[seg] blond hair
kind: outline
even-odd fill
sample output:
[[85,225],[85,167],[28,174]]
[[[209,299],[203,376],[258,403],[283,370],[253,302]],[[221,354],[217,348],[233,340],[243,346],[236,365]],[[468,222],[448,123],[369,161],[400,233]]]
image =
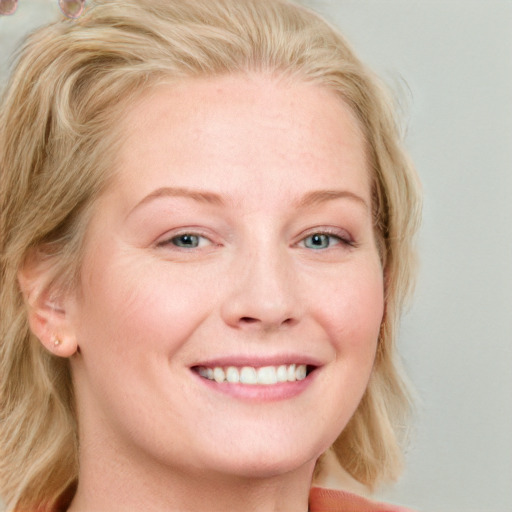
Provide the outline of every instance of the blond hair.
[[371,72],[358,60],[342,37],[316,14],[285,0],[115,0],[98,2],[76,21],[61,21],[39,30],[28,38],[5,93],[0,112],[1,225],[0,356],[0,492],[11,509],[51,509],[78,478],[78,446],[72,382],[68,360],[52,356],[30,332],[24,300],[16,276],[28,258],[37,252],[54,271],[46,284],[46,289],[77,285],[82,244],[91,207],[112,174],[113,160],[120,141],[116,128],[129,101],[160,80],[256,71],[283,75],[329,88],[348,104],[357,115],[366,138],[372,174],[375,230],[384,270],[386,307],[374,368],[368,388],[354,416],[333,446],[341,465],[356,479],[369,486],[397,477],[401,463],[400,439],[406,424],[409,400],[396,360],[395,338],[398,318],[413,281],[414,269],[413,239],[419,220],[420,201],[416,176],[406,156],[390,99]]

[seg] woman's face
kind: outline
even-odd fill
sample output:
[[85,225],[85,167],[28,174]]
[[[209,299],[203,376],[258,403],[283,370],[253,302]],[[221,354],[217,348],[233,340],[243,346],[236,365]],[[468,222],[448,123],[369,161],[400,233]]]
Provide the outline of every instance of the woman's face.
[[367,384],[372,368],[383,310],[383,276],[373,233],[370,184],[362,135],[350,110],[331,92],[314,85],[289,83],[265,76],[227,76],[159,86],[128,107],[122,126],[124,139],[113,184],[99,199],[86,238],[81,289],[67,310],[80,351],[72,361],[83,447],[92,443],[100,454],[187,472],[204,471],[252,477],[280,474],[310,465],[333,442],[355,411]]

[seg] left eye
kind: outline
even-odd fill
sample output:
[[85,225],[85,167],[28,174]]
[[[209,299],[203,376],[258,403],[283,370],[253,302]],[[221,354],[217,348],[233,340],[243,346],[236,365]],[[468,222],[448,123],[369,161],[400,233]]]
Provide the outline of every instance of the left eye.
[[315,233],[303,239],[303,243],[306,248],[319,250],[320,249],[326,249],[333,245],[338,245],[341,241],[340,237],[333,235],[322,233]]

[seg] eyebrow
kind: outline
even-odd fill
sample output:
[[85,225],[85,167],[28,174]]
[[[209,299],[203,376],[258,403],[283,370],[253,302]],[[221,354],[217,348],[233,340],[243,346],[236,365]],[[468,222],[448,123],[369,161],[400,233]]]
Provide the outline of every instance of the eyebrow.
[[155,190],[146,196],[133,207],[129,214],[131,213],[140,207],[160,197],[179,197],[191,199],[198,202],[217,205],[224,205],[225,203],[220,195],[212,192],[208,192],[180,187],[162,187]]
[[[226,204],[222,196],[216,193],[203,191],[181,187],[162,187],[155,190],[146,196],[134,206],[128,215],[140,207],[160,197],[180,197],[193,200],[199,202],[218,206],[222,206]],[[295,208],[305,208],[338,199],[351,199],[362,205],[366,209],[368,209],[368,204],[362,197],[350,191],[344,190],[319,190],[310,192],[294,203]]]
[[329,201],[339,199],[350,199],[355,201],[363,206],[368,210],[369,207],[366,201],[360,196],[348,190],[319,190],[317,191],[313,191],[307,194],[296,203],[296,208],[303,208],[320,204]]

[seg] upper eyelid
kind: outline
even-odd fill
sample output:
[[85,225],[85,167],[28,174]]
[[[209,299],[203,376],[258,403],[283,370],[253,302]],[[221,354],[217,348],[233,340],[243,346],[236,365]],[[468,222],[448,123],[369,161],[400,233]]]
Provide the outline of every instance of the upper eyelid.
[[355,240],[351,233],[345,229],[332,226],[320,226],[307,230],[301,234],[298,241],[302,241],[307,238],[316,234],[325,235],[336,237],[342,240],[355,244]]
[[212,244],[214,244],[210,236],[199,230],[189,229],[184,229],[175,232],[171,232],[164,235],[158,238],[155,243],[156,246],[160,246],[171,243],[173,239],[186,235],[195,236],[208,240]]
[[[302,244],[305,245],[305,241],[309,238],[315,235],[321,235],[329,237],[331,240],[335,238],[337,242],[334,247],[340,244],[347,246],[354,246],[355,244],[349,239],[342,236],[330,233],[322,232],[315,232],[306,236],[299,240],[298,244]],[[328,248],[332,247],[330,243]]]
[[[317,226],[306,230],[296,237],[296,241],[292,243],[293,245],[301,242],[312,235],[321,234],[337,238],[344,242],[348,243],[352,245],[357,245],[357,242],[350,232],[346,229],[334,226]],[[169,231],[160,237],[155,242],[156,246],[171,242],[172,239],[180,236],[187,235],[197,236],[206,239],[213,245],[220,245],[213,240],[214,236],[206,230],[196,226],[187,226],[189,227],[178,228]]]

